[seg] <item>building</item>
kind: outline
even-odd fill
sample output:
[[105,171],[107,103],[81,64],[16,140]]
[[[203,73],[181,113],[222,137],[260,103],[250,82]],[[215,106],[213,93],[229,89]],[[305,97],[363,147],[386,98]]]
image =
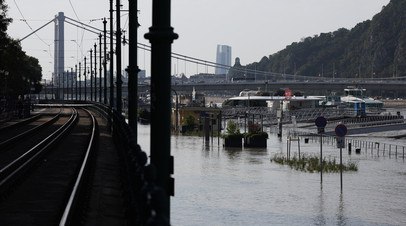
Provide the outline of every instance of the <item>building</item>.
[[223,74],[227,74],[228,72],[229,67],[231,67],[231,56],[232,52],[231,51],[231,46],[223,45],[217,45],[216,62],[216,63],[221,65],[225,65],[225,67],[216,67],[215,70],[215,74],[218,75]]

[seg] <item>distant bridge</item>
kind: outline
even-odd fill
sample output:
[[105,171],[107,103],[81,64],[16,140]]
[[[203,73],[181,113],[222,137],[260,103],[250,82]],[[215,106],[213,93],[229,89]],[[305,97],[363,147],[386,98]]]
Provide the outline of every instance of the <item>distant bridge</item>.
[[[371,96],[377,96],[393,98],[402,98],[406,97],[406,88],[405,90],[406,81],[379,81],[357,82],[358,83],[350,82],[304,82],[295,82],[291,81],[279,82],[263,82],[225,83],[220,83],[212,84],[206,83],[184,84],[178,84],[172,85],[173,89],[180,93],[191,93],[194,87],[197,93],[224,95],[238,95],[239,92],[245,89],[268,91],[272,93],[279,89],[290,88],[293,92],[300,91],[307,95],[326,95],[330,94],[335,91],[338,95],[343,93],[343,89],[349,86],[358,86],[366,89],[366,95]],[[149,85],[139,85],[139,91],[142,92],[150,89]],[[123,90],[125,93],[127,89],[126,85]]]
[[[267,83],[263,82],[226,83],[198,83],[178,84],[172,85],[172,89],[176,91],[180,94],[192,93],[194,87],[197,93],[203,93],[207,95],[220,95],[231,96],[238,95],[240,91],[246,89],[268,91],[272,93],[280,89],[289,88],[294,92],[299,91],[307,95],[328,95],[334,92],[341,94],[343,93],[343,89],[349,86],[358,86],[366,89],[366,93],[365,95],[373,97],[379,96],[386,98],[406,98],[406,81],[359,82],[355,83],[349,82],[295,82],[289,81],[287,82],[271,82]],[[149,85],[138,85],[138,92],[144,92],[151,89]],[[47,94],[58,92],[58,87],[47,86]],[[122,90],[124,99],[128,96],[128,87],[125,83]],[[88,96],[90,96],[90,87],[87,87]],[[81,87],[81,93],[84,94],[84,87]],[[70,95],[72,88],[68,89]],[[64,92],[68,91],[65,87]],[[75,92],[75,88],[73,88],[73,92]],[[44,93],[45,89],[41,92]],[[107,90],[109,96],[109,89],[108,91]]]

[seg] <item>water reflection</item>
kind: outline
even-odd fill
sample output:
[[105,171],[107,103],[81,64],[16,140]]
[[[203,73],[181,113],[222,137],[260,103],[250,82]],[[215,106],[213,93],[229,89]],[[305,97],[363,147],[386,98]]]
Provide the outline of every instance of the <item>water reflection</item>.
[[[343,177],[344,182],[344,195],[340,195],[340,185],[339,174],[329,173],[323,174],[323,184],[321,188],[320,174],[299,172],[269,161],[271,157],[277,153],[286,154],[286,139],[280,140],[271,133],[267,149],[226,149],[215,140],[206,145],[201,137],[172,136],[172,154],[175,158],[175,184],[176,196],[171,198],[171,224],[176,225],[406,225],[406,166],[403,159],[399,159],[367,155],[344,155],[345,161],[350,158],[359,162],[359,171],[354,173],[345,173]],[[319,143],[310,142],[307,144],[301,143],[301,153],[319,153]],[[143,144],[143,149],[149,150],[149,132],[140,127],[139,143]],[[338,157],[338,150],[330,145],[325,145],[322,150],[326,157]]]
[[224,152],[226,153],[230,160],[239,160],[242,152],[242,149],[240,148],[224,148]]
[[319,195],[318,198],[318,213],[315,219],[314,224],[315,225],[326,225],[326,219],[324,209],[325,211],[324,198],[324,194],[322,190],[321,190]]
[[341,226],[346,225],[346,219],[344,211],[344,204],[343,197],[343,193],[340,193],[339,202],[337,213],[337,225]]

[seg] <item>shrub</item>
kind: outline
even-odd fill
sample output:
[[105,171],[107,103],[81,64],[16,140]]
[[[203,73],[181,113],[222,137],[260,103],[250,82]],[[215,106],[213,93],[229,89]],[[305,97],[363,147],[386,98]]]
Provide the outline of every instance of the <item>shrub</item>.
[[243,134],[241,134],[237,124],[233,121],[229,121],[227,122],[226,133],[222,135],[224,139],[225,138],[242,138],[243,136]]
[[[300,158],[296,155],[289,159],[288,159],[282,154],[277,154],[271,158],[271,161],[284,165],[289,165],[293,169],[311,173],[316,172],[320,172],[321,168],[320,163],[320,157],[313,155],[307,155],[303,154]],[[337,163],[335,158],[326,160],[326,158],[323,158],[323,172],[332,172],[332,173],[336,172],[340,172],[341,165]],[[358,167],[357,163],[349,161],[346,165],[344,162],[342,167],[343,171],[358,171]]]

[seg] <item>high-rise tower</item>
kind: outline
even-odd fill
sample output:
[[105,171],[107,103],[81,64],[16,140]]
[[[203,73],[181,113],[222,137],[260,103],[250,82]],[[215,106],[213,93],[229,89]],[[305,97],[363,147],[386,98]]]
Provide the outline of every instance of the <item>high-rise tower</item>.
[[[228,67],[232,66],[231,65],[231,46],[223,45],[217,45],[216,62],[218,64],[224,65]],[[216,67],[215,70],[215,74],[227,74],[228,72],[228,68],[220,67]]]

